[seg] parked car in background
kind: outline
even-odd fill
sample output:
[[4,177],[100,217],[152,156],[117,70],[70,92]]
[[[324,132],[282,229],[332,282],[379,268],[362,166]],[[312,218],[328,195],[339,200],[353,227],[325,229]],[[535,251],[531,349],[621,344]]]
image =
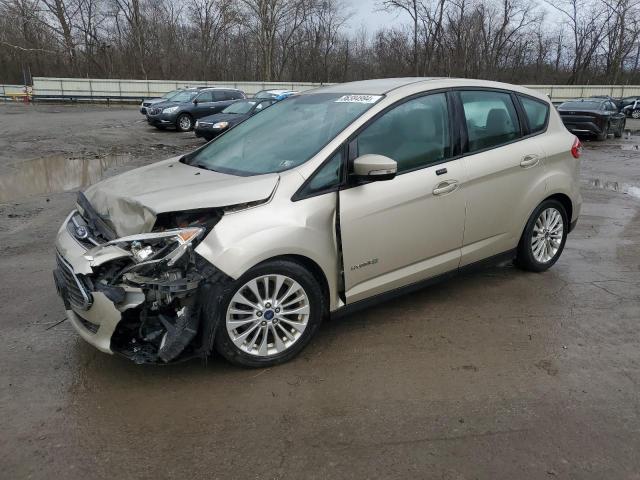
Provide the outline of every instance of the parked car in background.
[[632,97],[634,100],[626,104],[622,109],[622,113],[624,113],[626,117],[630,118],[639,119],[640,117],[640,97]]
[[197,119],[219,112],[235,101],[245,99],[245,95],[242,91],[235,89],[213,87],[215,88],[193,89],[184,90],[168,100],[151,106],[147,111],[147,119],[148,123],[160,129],[164,129],[168,127],[174,127],[178,130],[185,132],[192,129]]
[[270,99],[281,100],[293,95],[297,94],[298,92],[291,90],[263,90],[256,93],[252,98],[259,99]]
[[622,137],[626,123],[626,117],[624,113],[618,111],[617,107],[611,100],[592,97],[592,98],[581,99],[565,102],[558,107],[558,111],[566,128],[571,132],[578,135],[586,135],[595,136],[597,140],[605,140],[610,133],[613,133],[616,138]]
[[[140,109],[140,113],[146,115],[148,108],[153,105],[169,100],[176,95],[189,87],[184,87],[186,88],[181,88],[168,92],[161,97],[146,99],[141,103]],[[207,88],[205,87],[191,87],[197,89]]]
[[622,108],[622,99],[620,98],[615,98],[608,95],[594,95],[588,98],[591,99],[595,99],[608,100],[612,102],[616,107],[619,112]]
[[247,119],[253,115],[262,111],[277,101],[274,99],[249,99],[236,102],[228,106],[218,114],[208,116],[196,121],[194,131],[197,137],[202,137],[209,141],[218,135],[240,123]]
[[55,282],[71,324],[83,339],[106,353],[118,353],[138,363],[164,363],[196,356],[206,357],[214,348],[229,361],[247,367],[270,367],[291,359],[307,345],[325,318],[388,299],[485,264],[513,259],[521,269],[540,273],[555,265],[580,214],[580,141],[563,127],[560,117],[546,96],[520,86],[479,80],[438,78],[399,78],[354,82],[311,90],[272,105],[196,151],[152,164],[99,182],[78,195],[77,209],[71,212],[57,233]]

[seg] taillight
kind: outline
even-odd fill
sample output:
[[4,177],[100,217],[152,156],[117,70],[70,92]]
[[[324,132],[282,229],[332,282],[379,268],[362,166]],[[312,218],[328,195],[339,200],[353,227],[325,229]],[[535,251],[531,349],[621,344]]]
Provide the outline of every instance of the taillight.
[[571,149],[571,153],[574,158],[579,159],[581,155],[582,151],[582,145],[580,141],[576,136]]

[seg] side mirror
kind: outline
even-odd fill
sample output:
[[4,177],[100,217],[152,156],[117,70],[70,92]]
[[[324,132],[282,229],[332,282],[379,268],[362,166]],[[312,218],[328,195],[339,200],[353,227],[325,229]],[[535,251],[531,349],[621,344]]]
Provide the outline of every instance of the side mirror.
[[353,176],[361,180],[375,181],[390,180],[394,178],[397,172],[397,161],[382,155],[372,154],[366,154],[356,158],[353,162]]

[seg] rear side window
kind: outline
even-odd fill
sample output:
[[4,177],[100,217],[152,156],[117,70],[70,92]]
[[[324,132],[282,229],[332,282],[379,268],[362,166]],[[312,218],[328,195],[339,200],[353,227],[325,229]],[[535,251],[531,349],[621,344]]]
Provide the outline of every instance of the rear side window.
[[524,109],[528,122],[531,133],[536,133],[544,130],[546,127],[549,111],[549,107],[546,103],[529,98],[530,97],[519,96],[520,101]]
[[464,110],[468,134],[469,152],[477,151],[502,145],[520,137],[520,128],[515,108],[510,94],[501,92],[487,91],[461,91],[460,95]]
[[232,90],[227,92],[229,96],[232,100],[240,99],[244,99],[245,98],[243,95],[240,91]]
[[427,166],[431,164],[441,162],[450,156],[451,148],[449,130],[449,118],[446,98],[445,94],[433,94],[407,101],[384,114],[363,131],[357,138],[358,155],[371,154],[378,154],[386,156],[396,161],[399,173]]
[[214,90],[216,91],[212,91],[213,97],[213,101],[224,101],[229,100],[231,99],[230,94],[229,96],[227,92],[220,90]]

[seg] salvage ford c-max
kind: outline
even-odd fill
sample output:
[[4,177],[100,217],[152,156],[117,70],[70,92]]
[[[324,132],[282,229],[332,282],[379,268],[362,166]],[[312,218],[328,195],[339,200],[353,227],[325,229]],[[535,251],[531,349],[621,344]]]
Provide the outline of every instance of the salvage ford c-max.
[[518,266],[538,273],[555,264],[582,208],[578,180],[580,142],[568,132],[547,98],[523,87],[486,81],[411,78],[364,81],[327,87],[292,96],[242,123],[196,151],[107,179],[79,194],[77,206],[58,231],[55,281],[71,322],[84,339],[104,352],[121,354],[139,363],[161,363],[209,354],[214,349],[235,364],[257,367],[273,365],[291,359],[307,345],[323,318],[441,279],[486,260],[513,259]]

